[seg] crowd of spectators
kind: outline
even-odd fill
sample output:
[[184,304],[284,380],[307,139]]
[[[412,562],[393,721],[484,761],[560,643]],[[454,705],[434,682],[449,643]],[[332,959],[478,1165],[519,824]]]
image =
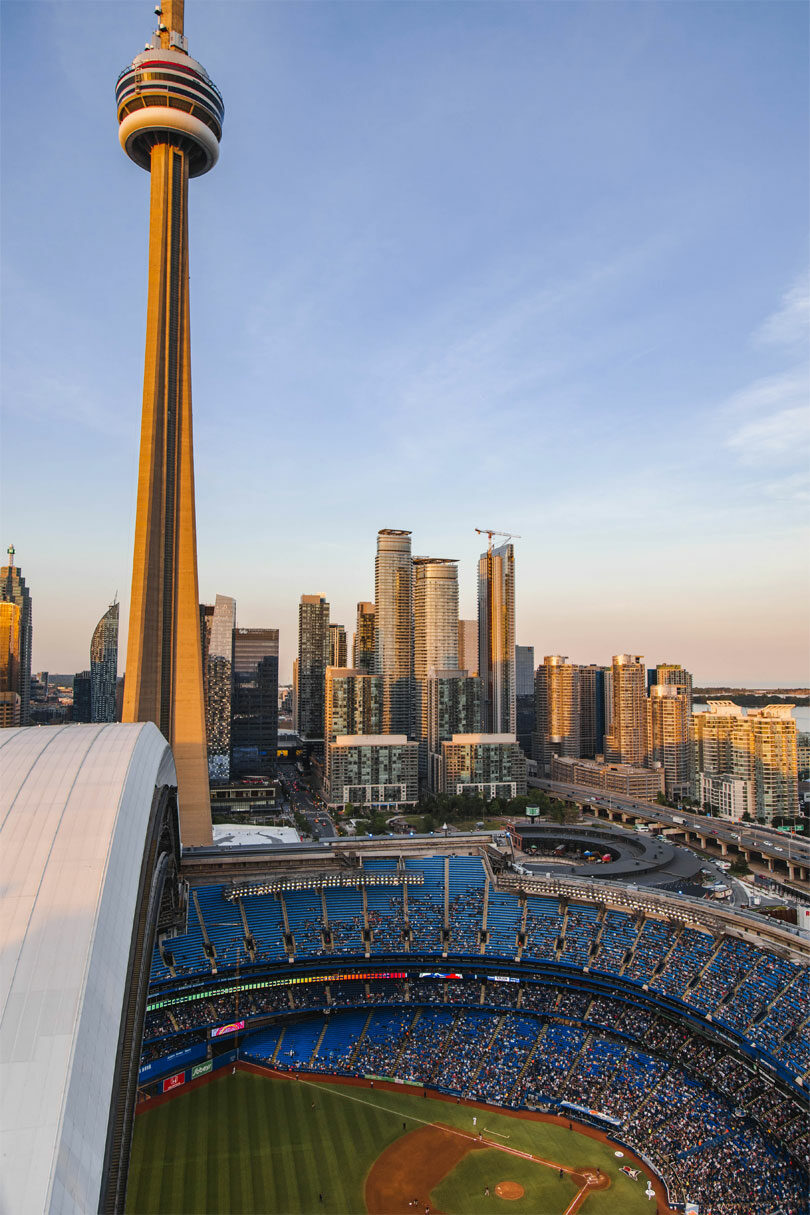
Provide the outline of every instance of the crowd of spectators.
[[[469,858],[425,858],[416,868],[423,868],[425,885],[408,887],[408,894],[369,887],[367,916],[359,892],[324,890],[329,913],[326,927],[320,890],[290,892],[284,895],[290,935],[285,940],[281,902],[277,896],[247,896],[243,902],[247,932],[233,902],[224,902],[220,887],[198,888],[197,897],[215,952],[206,947],[196,915],[190,914],[188,937],[167,940],[154,956],[155,982],[169,980],[168,962],[176,978],[192,973],[222,973],[237,965],[278,961],[291,953],[298,957],[333,958],[399,952],[513,957],[519,947],[523,959],[556,959],[578,970],[586,965],[592,973],[616,974],[681,1000],[744,1034],[798,1076],[810,1071],[810,1033],[805,1022],[810,1001],[810,970],[729,935],[720,936],[647,916],[533,895],[522,902],[489,889],[498,931],[484,931],[484,870]],[[494,1003],[510,1007],[511,992],[491,993]],[[511,937],[522,922],[526,931],[522,948]],[[445,930],[445,872],[449,882],[449,914]],[[533,998],[527,984],[523,997]]]

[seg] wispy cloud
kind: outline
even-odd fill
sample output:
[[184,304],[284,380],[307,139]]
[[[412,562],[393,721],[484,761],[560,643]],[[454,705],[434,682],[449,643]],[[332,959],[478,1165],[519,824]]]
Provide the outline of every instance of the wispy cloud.
[[[806,460],[810,449],[810,369],[807,358],[781,372],[756,380],[730,397],[721,412],[731,427],[724,444],[746,465],[791,464]],[[783,295],[780,305],[752,335],[756,343],[782,348],[795,360],[798,347],[807,344],[810,319],[810,292],[806,278],[802,278]],[[795,489],[788,495],[795,499]]]
[[805,404],[800,406],[782,409],[769,415],[746,422],[729,437],[727,444],[745,464],[758,464],[766,461],[794,463],[797,459],[805,459],[810,452],[810,411]]
[[784,294],[779,308],[764,321],[754,335],[756,342],[770,345],[785,346],[806,345],[810,336],[810,283],[807,276],[803,276],[800,280]]

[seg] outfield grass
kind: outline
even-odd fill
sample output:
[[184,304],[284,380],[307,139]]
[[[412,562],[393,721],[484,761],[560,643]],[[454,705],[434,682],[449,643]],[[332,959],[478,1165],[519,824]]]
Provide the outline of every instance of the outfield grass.
[[[615,1182],[609,1191],[590,1194],[581,1215],[632,1215],[649,1210],[641,1185],[620,1174],[611,1148],[565,1128],[421,1097],[421,1091],[391,1092],[333,1084],[313,1084],[240,1072],[222,1077],[136,1117],[127,1206],[130,1215],[228,1213],[365,1215],[364,1186],[368,1170],[382,1151],[404,1133],[434,1121],[472,1131],[472,1117],[500,1142],[575,1167],[600,1166]],[[542,1167],[491,1149],[470,1153],[434,1191],[434,1203],[450,1215],[466,1215],[499,1209],[518,1215],[561,1215],[575,1191],[571,1182]],[[527,1190],[524,1199],[509,1203],[483,1197],[484,1186],[515,1179]]]

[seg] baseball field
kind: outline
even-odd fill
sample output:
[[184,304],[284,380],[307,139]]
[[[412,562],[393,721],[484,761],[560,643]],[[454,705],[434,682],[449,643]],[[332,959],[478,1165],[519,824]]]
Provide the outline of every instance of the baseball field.
[[622,1173],[612,1145],[553,1122],[537,1121],[423,1096],[422,1090],[361,1086],[256,1074],[239,1069],[148,1109],[137,1116],[130,1170],[127,1209],[130,1215],[249,1212],[289,1215],[323,1212],[329,1215],[423,1215],[426,1207],[434,1215],[477,1215],[484,1212],[527,1215],[630,1215],[667,1209],[645,1197],[646,1177],[635,1180]]

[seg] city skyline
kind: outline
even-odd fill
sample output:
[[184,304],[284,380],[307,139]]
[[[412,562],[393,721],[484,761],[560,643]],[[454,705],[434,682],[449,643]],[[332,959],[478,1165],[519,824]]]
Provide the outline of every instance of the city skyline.
[[[234,595],[244,626],[280,628],[282,682],[289,682],[300,593],[319,586],[348,630],[360,599],[374,599],[369,560],[378,527],[409,528],[416,552],[453,552],[459,559],[460,616],[475,616],[476,527],[498,524],[517,531],[516,641],[587,664],[624,650],[685,663],[699,683],[800,684],[806,681],[801,493],[806,369],[807,17],[797,6],[779,5],[613,6],[600,12],[575,6],[439,6],[327,11],[252,5],[250,47],[220,37],[215,9],[195,8],[190,41],[227,95],[237,134],[210,183],[192,200],[193,338],[200,599]],[[129,583],[141,361],[148,184],[111,144],[110,79],[148,31],[149,10],[142,4],[4,6],[4,452],[4,523],[35,601],[33,669],[82,670],[97,603]],[[255,103],[270,55],[273,93],[297,99],[289,120],[273,126],[273,166],[244,186],[255,140],[267,137]],[[336,471],[357,458],[379,469],[396,504],[363,502]],[[271,485],[241,475],[246,439],[273,452]],[[30,162],[33,139],[46,140],[48,156]],[[256,552],[283,551],[285,561],[256,562]],[[299,461],[300,425],[307,424],[306,462]],[[79,173],[95,183],[92,202],[78,184]],[[70,512],[59,506],[70,469]],[[14,50],[37,43],[36,63]],[[283,544],[295,515],[295,545]],[[72,554],[82,536],[81,571]],[[315,154],[301,159],[303,135]],[[70,134],[85,124],[81,148]]]

